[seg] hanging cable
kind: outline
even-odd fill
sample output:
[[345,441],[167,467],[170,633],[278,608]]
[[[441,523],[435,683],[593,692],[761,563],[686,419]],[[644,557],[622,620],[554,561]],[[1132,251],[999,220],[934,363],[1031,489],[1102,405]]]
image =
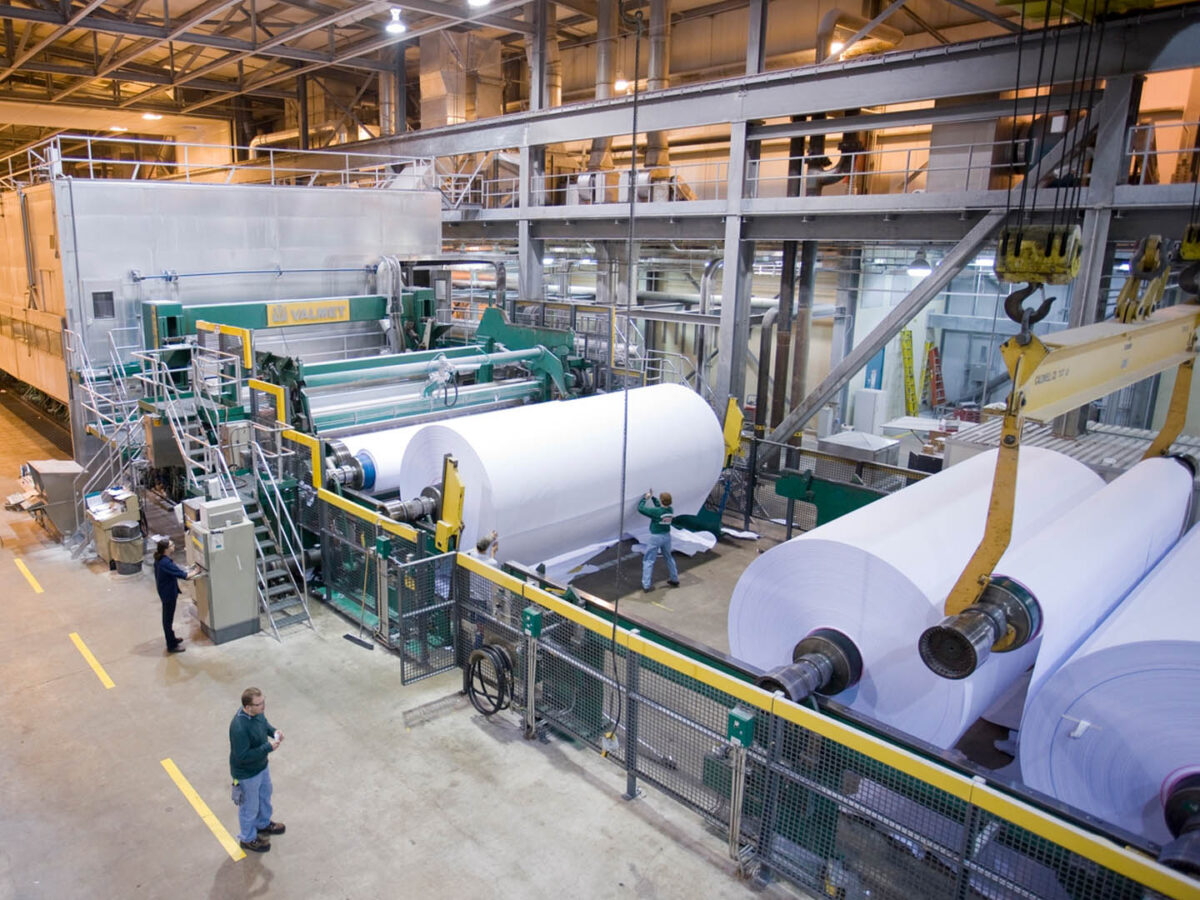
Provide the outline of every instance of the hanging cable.
[[[640,92],[638,84],[643,18],[641,10],[629,15],[621,4],[621,20],[634,28],[635,34],[630,143],[630,162],[628,192],[628,230],[626,244],[626,253],[628,281],[625,302],[626,336],[632,319],[633,303],[636,292],[636,268],[634,264],[635,208],[637,185],[637,141]],[[620,725],[623,711],[620,675],[617,659],[617,637],[621,583],[621,542],[625,533],[625,522],[629,427],[629,379],[627,373],[623,382],[622,446],[618,503],[619,521],[615,575],[617,590],[614,600],[609,654],[613,667],[615,714],[609,716],[612,724],[606,737],[614,739]],[[629,340],[625,337],[625,361],[627,371],[629,362]],[[614,297],[614,315],[616,305]]]
[[[1025,22],[1025,5],[1021,4],[1021,27],[1017,37],[1016,83],[1013,94],[1013,110],[1011,123],[1010,144],[1010,164],[1015,168],[1018,156],[1017,146],[1018,124],[1020,93],[1020,75],[1024,43],[1026,33]],[[1006,194],[1006,222],[1011,221],[1013,185],[1013,179],[1010,173]]]

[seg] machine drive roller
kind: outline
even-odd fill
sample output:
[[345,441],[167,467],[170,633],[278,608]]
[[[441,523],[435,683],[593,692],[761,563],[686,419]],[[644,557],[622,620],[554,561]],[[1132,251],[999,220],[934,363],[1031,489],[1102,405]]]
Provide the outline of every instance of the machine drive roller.
[[758,678],[758,686],[772,693],[781,692],[792,701],[799,702],[812,694],[835,695],[857,684],[862,674],[862,659],[857,647],[845,634],[833,629],[819,628],[800,641],[793,650],[793,664],[778,667]]
[[1023,646],[1036,635],[1041,625],[1041,611],[1035,597],[1018,582],[1002,575],[992,579],[979,601],[959,614],[945,618],[942,622],[925,630],[919,639],[918,648],[922,659],[933,672],[944,678],[959,679],[967,677],[983,664],[993,650],[1010,650]]

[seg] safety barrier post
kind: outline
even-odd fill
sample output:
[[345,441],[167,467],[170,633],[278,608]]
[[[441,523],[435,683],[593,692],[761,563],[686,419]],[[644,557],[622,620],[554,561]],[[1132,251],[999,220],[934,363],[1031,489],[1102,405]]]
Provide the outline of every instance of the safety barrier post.
[[[638,796],[637,779],[639,726],[639,705],[636,698],[639,688],[640,658],[631,648],[626,650],[626,746],[625,753],[627,780],[625,799],[632,800]],[[639,636],[639,629],[631,629],[630,636]]]
[[[959,900],[966,900],[971,892],[970,873],[968,867],[968,861],[972,855],[972,850],[976,832],[979,826],[981,810],[972,802],[967,807],[967,812],[962,833],[962,840],[959,847],[956,876],[955,897]],[[973,779],[976,783],[985,783],[983,779],[975,775]]]
[[773,844],[779,807],[782,779],[778,773],[783,741],[783,721],[779,716],[770,715],[768,721],[765,800],[760,825],[756,854],[763,867],[769,867],[773,852]]
[[530,739],[536,738],[536,693],[538,638],[532,635],[527,635],[526,642],[526,687],[525,710],[525,738]]

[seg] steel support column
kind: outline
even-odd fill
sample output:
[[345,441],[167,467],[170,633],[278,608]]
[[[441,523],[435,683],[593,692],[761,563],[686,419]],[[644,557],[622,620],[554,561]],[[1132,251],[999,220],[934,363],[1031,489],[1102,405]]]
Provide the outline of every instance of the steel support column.
[[543,261],[544,241],[533,237],[533,224],[525,213],[532,206],[535,195],[535,186],[540,184],[544,174],[545,160],[545,151],[543,147],[520,147],[518,153],[518,204],[521,214],[518,224],[518,244],[519,290],[521,299],[543,299]]
[[765,55],[766,31],[768,16],[768,0],[749,0],[749,22],[747,38],[746,75],[757,75],[765,70]]
[[741,210],[751,147],[747,142],[747,123],[739,122],[731,125],[724,241],[722,296],[718,342],[718,370],[713,399],[719,415],[723,415],[731,396],[743,404],[748,346],[753,254],[753,242],[744,240],[744,224]]

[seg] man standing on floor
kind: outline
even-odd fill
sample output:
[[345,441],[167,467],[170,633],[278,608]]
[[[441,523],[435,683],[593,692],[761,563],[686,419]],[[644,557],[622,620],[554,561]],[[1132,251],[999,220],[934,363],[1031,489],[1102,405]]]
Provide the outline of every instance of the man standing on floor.
[[265,717],[265,699],[261,690],[250,686],[242,692],[240,707],[230,724],[230,765],[233,782],[233,798],[239,809],[239,843],[243,849],[259,852],[270,851],[270,836],[282,834],[287,830],[283,824],[272,821],[272,785],[268,764],[268,754],[278,748],[284,735],[274,728]]
[[676,588],[679,584],[677,567],[672,555],[671,538],[670,531],[673,518],[672,497],[669,492],[664,492],[657,499],[651,491],[647,491],[638,506],[638,512],[651,519],[643,558],[642,577],[642,591],[648,593],[652,591],[652,574],[656,556],[661,553],[666,562],[668,573],[668,584]]

